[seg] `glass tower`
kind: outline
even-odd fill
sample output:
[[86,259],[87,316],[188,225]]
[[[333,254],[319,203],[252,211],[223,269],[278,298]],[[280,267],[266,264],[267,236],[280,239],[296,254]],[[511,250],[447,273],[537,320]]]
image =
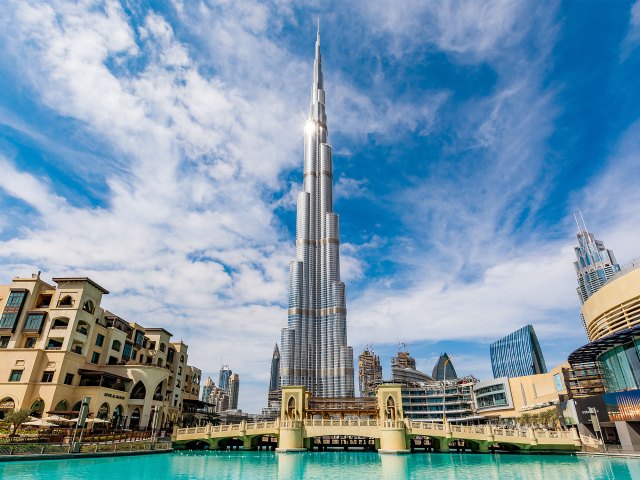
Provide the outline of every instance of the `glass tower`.
[[528,325],[491,344],[490,349],[491,364],[494,378],[528,376],[526,375],[538,374],[547,372],[546,366],[540,346],[536,335],[532,325]]
[[432,376],[434,380],[452,380],[457,379],[457,375],[454,367],[447,353],[444,353],[440,355],[438,360],[432,371]]
[[309,116],[304,130],[304,178],[303,189],[297,196],[296,257],[290,264],[288,326],[282,330],[281,375],[283,385],[303,385],[316,397],[354,397],[354,386],[353,350],[347,343],[345,285],[340,279],[339,246],[339,217],[333,210],[332,200],[333,178],[331,147],[328,143],[327,120],[325,110],[325,96],[320,49],[319,31],[316,39],[314,68]]
[[606,249],[603,242],[596,239],[592,233],[588,232],[583,219],[583,227],[579,229],[577,236],[578,242],[578,246],[574,248],[577,260],[574,262],[578,283],[577,293],[582,304],[592,295],[603,286],[605,282],[620,271],[620,267],[616,260],[612,250]]

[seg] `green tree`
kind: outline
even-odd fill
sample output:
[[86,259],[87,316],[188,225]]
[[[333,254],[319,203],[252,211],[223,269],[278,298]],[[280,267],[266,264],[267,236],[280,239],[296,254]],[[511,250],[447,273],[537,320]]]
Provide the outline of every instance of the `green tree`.
[[22,409],[18,410],[14,410],[6,414],[5,413],[4,421],[8,423],[12,426],[12,430],[10,436],[15,436],[15,433],[19,426],[27,420],[30,414],[30,410],[26,409]]
[[524,426],[530,426],[533,420],[532,417],[533,416],[529,413],[523,413],[518,417],[517,421],[519,425]]

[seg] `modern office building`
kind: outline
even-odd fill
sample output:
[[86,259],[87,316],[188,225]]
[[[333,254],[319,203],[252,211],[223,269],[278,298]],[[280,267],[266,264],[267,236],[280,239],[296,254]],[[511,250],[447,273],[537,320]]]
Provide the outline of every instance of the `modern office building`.
[[297,196],[296,257],[290,264],[288,326],[282,330],[281,373],[283,386],[304,385],[315,397],[354,397],[354,386],[353,349],[347,345],[347,337],[345,285],[340,278],[339,248],[340,244],[339,217],[333,210],[333,172],[331,147],[328,143],[327,119],[325,111],[325,95],[320,48],[319,31],[316,38],[314,68],[309,117],[304,130],[304,178],[303,189]]
[[392,357],[391,362],[392,382],[404,385],[409,385],[424,382],[428,382],[433,380],[430,376],[416,369],[416,363],[414,358],[410,356],[409,352],[400,350],[396,357]]
[[452,422],[460,422],[477,420],[473,394],[473,389],[478,380],[471,376],[459,379],[442,381],[431,380],[402,386],[402,405],[405,416],[417,421],[431,421],[440,422],[444,420]]
[[376,386],[383,382],[382,373],[382,369],[379,356],[375,354],[372,348],[367,347],[359,357],[359,385],[360,395],[366,397],[373,397],[376,393]]
[[14,278],[11,284],[0,287],[0,416],[11,409],[29,409],[34,417],[53,413],[77,416],[82,398],[91,397],[90,414],[110,421],[114,427],[138,428],[152,426],[167,428],[180,421],[183,411],[183,401],[199,388],[199,370],[188,366],[188,347],[183,342],[171,342],[172,333],[160,328],[146,328],[136,323],[126,321],[101,307],[102,298],[108,291],[87,277],[53,278],[54,286],[42,280],[39,274],[28,278]]
[[240,381],[238,373],[233,373],[229,380],[229,409],[234,410],[238,409],[238,402],[240,385]]
[[276,404],[279,406],[281,401],[281,386],[280,363],[280,354],[277,342],[273,351],[270,370],[270,377],[267,404],[267,408],[268,408]]
[[603,241],[595,239],[594,235],[588,231],[581,214],[582,227],[576,217],[576,222],[579,230],[577,234],[578,246],[574,248],[576,257],[574,264],[578,282],[577,293],[582,305],[586,302],[588,298],[596,292],[613,276],[620,271],[620,267],[617,263],[613,251],[605,248]]
[[434,367],[432,372],[432,376],[434,380],[445,380],[447,379],[452,380],[457,379],[457,375],[454,367],[449,356],[445,352],[439,356],[439,358]]
[[494,378],[509,377],[517,377],[543,373],[547,372],[545,361],[536,335],[532,325],[528,325],[495,342],[490,345],[490,352],[491,362]]

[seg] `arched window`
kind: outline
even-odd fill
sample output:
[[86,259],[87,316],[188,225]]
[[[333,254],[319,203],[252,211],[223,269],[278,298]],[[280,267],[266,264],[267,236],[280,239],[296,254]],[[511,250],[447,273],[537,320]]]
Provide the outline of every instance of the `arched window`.
[[111,348],[115,351],[120,352],[121,346],[121,342],[117,340],[115,340],[112,342],[112,346]]
[[60,299],[58,303],[58,307],[72,307],[74,302],[73,299],[70,295],[66,295]]
[[122,405],[118,405],[113,411],[111,422],[113,428],[120,428],[122,427],[121,422],[122,422],[124,409]]
[[162,401],[163,399],[162,390],[163,392],[163,385],[164,381],[162,382],[160,382],[157,386],[154,393],[153,400]]
[[287,418],[292,419],[294,419],[296,415],[296,402],[294,397],[293,396],[289,398],[287,405]]
[[94,314],[95,310],[95,306],[93,302],[91,300],[87,300],[84,304],[82,308],[82,310],[83,310],[91,314]]
[[62,400],[55,406],[54,411],[66,411],[67,409],[67,402],[64,400]]
[[161,352],[165,352],[166,348],[166,345],[164,343],[160,343],[159,349]]
[[181,355],[180,359],[180,363],[184,363],[184,355]]
[[55,319],[54,319],[52,323],[52,329],[65,329],[67,328],[69,323],[69,319],[65,317],[60,317]]
[[6,397],[1,400],[0,401],[0,419],[4,418],[5,414],[6,414],[16,409],[16,405],[14,400],[10,397]]
[[98,418],[105,420],[108,418],[109,412],[110,411],[109,404],[105,402],[105,403],[102,404],[98,410],[97,415]]
[[386,406],[386,419],[389,420],[395,420],[396,418],[396,412],[395,401],[392,396],[387,397]]
[[78,401],[72,406],[71,411],[74,412],[79,412],[81,408],[81,401]]
[[30,408],[30,415],[36,417],[41,418],[44,411],[44,401],[41,399],[36,399],[38,400],[34,401]]
[[131,414],[130,422],[129,427],[132,429],[136,429],[139,427],[140,419],[140,409],[136,408]]
[[146,396],[146,388],[143,382],[142,381],[138,381],[134,386],[132,390],[130,395],[130,399],[144,399]]
[[90,326],[89,325],[86,321],[80,320],[77,326],[76,331],[84,335],[88,335],[89,330]]

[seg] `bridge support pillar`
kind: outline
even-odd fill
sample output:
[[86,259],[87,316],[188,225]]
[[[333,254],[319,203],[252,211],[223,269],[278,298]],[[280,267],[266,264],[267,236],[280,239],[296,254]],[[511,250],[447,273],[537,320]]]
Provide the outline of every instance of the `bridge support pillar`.
[[303,435],[303,431],[302,422],[292,422],[287,426],[280,425],[280,434],[278,442],[278,448],[276,448],[276,452],[285,452],[306,451]]
[[449,443],[451,439],[450,438],[436,437],[431,437],[431,441],[433,446],[434,446],[434,451],[444,453],[449,453]]
[[215,450],[219,448],[219,439],[215,438],[210,438],[206,440],[209,444],[210,451],[211,450]]
[[254,447],[253,442],[253,438],[249,437],[243,437],[243,450],[253,450],[257,447]]
[[488,442],[481,441],[479,442],[468,442],[471,447],[472,452],[479,453],[489,453],[489,449],[490,443]]
[[379,448],[379,453],[410,453],[410,451],[407,447],[407,438],[404,423],[399,426],[382,427],[380,431]]

